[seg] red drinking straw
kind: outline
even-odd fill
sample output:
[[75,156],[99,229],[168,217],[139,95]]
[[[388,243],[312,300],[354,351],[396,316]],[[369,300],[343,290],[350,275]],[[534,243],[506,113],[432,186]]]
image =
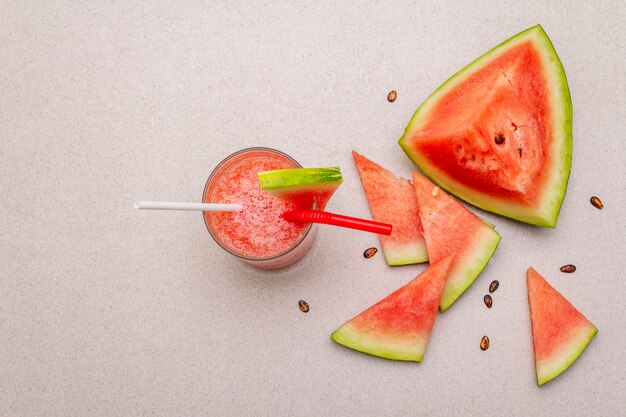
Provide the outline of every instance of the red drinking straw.
[[392,225],[359,218],[351,217],[324,211],[307,209],[307,210],[290,211],[283,213],[283,218],[288,221],[294,223],[319,223],[354,229],[374,233],[390,236],[392,229]]

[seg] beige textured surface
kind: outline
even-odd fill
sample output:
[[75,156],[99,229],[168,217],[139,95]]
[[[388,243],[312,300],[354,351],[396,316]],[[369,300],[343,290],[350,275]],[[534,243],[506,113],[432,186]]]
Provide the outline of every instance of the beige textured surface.
[[[348,5],[260,2],[246,6],[228,2],[86,2],[72,6],[63,2],[36,2],[0,1],[0,396],[0,416],[191,416],[404,415],[617,416],[626,409],[625,222],[626,83],[625,54],[626,5],[623,1],[575,2],[401,2],[377,7],[364,1]],[[210,239],[198,213],[137,212],[131,207],[134,199],[199,200],[205,179],[215,164],[232,151],[252,145],[283,149],[305,165],[342,165],[346,180],[328,209],[360,216],[370,215],[349,152],[354,148],[398,173],[410,176],[411,164],[395,143],[418,104],[452,73],[494,45],[539,21],[552,38],[568,74],[574,105],[574,164],[568,192],[556,231],[539,229],[487,214],[504,238],[489,267],[458,303],[438,319],[423,364],[396,363],[362,355],[331,343],[329,335],[339,324],[415,276],[423,266],[387,268],[380,253],[366,261],[361,252],[378,241],[371,235],[324,227],[312,252],[297,265],[281,272],[259,272],[225,256]],[[569,372],[540,389],[535,385],[524,271],[532,264],[601,329],[596,339]],[[502,282],[489,311],[481,299],[493,278]],[[592,193],[601,196],[606,208],[600,212],[588,203]],[[557,271],[565,263],[575,263],[579,270],[568,276]],[[483,353],[478,345],[483,334],[490,336],[491,348]],[[298,299],[306,299],[312,308],[306,316],[298,310]],[[399,98],[392,104],[385,100],[389,90],[397,89]]]

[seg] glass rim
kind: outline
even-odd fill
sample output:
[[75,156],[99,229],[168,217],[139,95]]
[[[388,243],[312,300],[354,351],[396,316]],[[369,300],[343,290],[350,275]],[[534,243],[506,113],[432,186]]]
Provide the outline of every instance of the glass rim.
[[[255,262],[270,261],[281,257],[295,250],[307,237],[314,226],[313,222],[309,224],[301,237],[289,248],[275,255],[263,257],[251,257],[238,253],[227,247],[218,239],[212,231],[207,219],[205,212],[202,212],[202,218],[209,233],[213,239],[222,249],[236,257],[245,261]],[[295,164],[297,168],[302,168],[302,165],[292,157],[283,152],[273,148],[265,147],[250,147],[242,149],[231,154],[225,158],[214,168],[206,181],[202,196],[202,202],[205,202],[205,198],[211,181],[221,167],[234,158],[242,154],[250,152],[267,152],[277,154],[287,159]]]

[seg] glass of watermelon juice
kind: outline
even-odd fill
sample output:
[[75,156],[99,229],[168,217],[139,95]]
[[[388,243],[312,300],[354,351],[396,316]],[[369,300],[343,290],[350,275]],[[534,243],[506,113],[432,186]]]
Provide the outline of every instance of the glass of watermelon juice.
[[203,194],[203,203],[236,203],[244,205],[242,212],[204,212],[203,217],[207,229],[217,244],[230,254],[255,267],[263,269],[277,269],[291,265],[303,257],[311,247],[317,234],[317,224],[296,224],[285,221],[280,215],[286,211],[297,209],[293,204],[261,190],[258,180],[258,173],[262,171],[302,167],[297,161],[284,153],[270,148],[255,147],[241,150],[229,156],[219,163],[207,180]]

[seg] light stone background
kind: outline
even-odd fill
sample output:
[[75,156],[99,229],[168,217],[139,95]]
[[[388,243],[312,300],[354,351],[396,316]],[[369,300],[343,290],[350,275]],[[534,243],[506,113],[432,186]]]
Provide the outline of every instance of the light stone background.
[[[579,416],[618,416],[626,410],[625,215],[626,4],[622,1],[458,2],[296,2],[28,2],[3,0],[0,4],[0,416],[380,416],[384,415]],[[381,254],[365,261],[362,250],[378,244],[376,235],[323,227],[310,254],[294,267],[276,272],[258,271],[231,259],[212,242],[198,213],[138,212],[131,206],[135,199],[199,200],[207,175],[224,156],[246,146],[268,146],[282,149],[307,166],[341,165],[346,179],[328,209],[365,218],[370,214],[349,152],[354,148],[405,177],[413,167],[396,143],[416,107],[451,74],[496,44],[539,22],[553,41],[566,69],[574,105],[574,162],[568,190],[556,230],[533,227],[481,212],[504,237],[488,268],[450,311],[439,315],[423,363],[398,363],[367,356],[334,344],[328,336],[340,324],[417,275],[424,266],[387,267]],[[600,328],[599,334],[574,367],[541,389],[535,383],[525,272],[532,264]],[[490,311],[481,300],[493,278],[502,282]],[[607,206],[601,212],[588,203],[591,195],[599,195]],[[561,274],[557,268],[566,263],[577,264],[575,274]],[[484,333],[491,338],[491,348],[483,353],[478,345]],[[311,303],[308,315],[298,311],[299,298]],[[397,102],[386,102],[387,91],[397,89]]]

